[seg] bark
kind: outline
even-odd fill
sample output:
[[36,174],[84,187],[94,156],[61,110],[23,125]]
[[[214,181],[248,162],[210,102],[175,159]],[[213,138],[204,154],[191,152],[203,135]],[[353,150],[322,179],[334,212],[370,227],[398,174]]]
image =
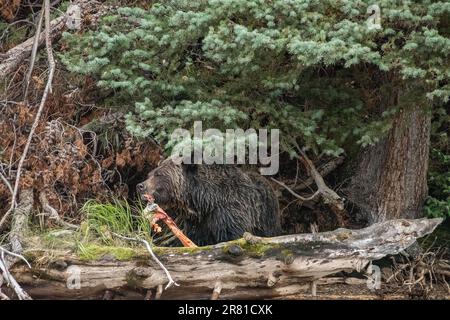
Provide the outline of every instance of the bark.
[[23,242],[24,236],[27,232],[28,228],[27,227],[28,220],[31,213],[33,202],[33,193],[32,189],[26,189],[21,192],[20,201],[14,213],[14,216],[9,237],[12,252],[3,248],[0,245],[0,287],[3,282],[6,282],[20,300],[31,300],[31,298],[27,292],[23,289],[14,277],[10,273],[10,267],[14,265],[18,261],[23,258],[21,254],[23,250]]
[[[243,239],[207,247],[193,248],[154,248],[155,253],[180,285],[161,292],[168,280],[163,270],[155,263],[144,252],[127,261],[119,261],[108,254],[93,261],[82,261],[74,253],[52,250],[28,250],[27,255],[33,266],[32,270],[18,264],[10,271],[33,298],[100,299],[104,296],[106,290],[112,291],[123,298],[134,299],[154,296],[163,299],[181,298],[185,299],[200,298],[206,299],[251,298],[272,298],[290,295],[306,290],[311,287],[310,283],[314,281],[316,286],[334,282],[323,278],[341,271],[354,271],[363,272],[370,261],[389,255],[399,253],[421,237],[433,231],[443,219],[424,219],[412,220],[400,219],[375,224],[367,228],[358,230],[338,229],[331,232],[290,235],[271,238],[262,238],[246,234]],[[74,273],[79,276],[79,286],[69,290],[67,284],[74,280]],[[154,295],[148,290],[155,290]]]
[[[0,78],[4,78],[14,71],[16,71],[19,66],[24,60],[30,56],[33,48],[34,36],[24,42],[6,52],[6,57],[0,64]],[[51,21],[50,25],[51,33],[51,40],[52,42],[61,36],[65,26],[65,16],[61,16]],[[41,47],[45,40],[45,33],[41,32],[39,35],[38,45]]]
[[364,151],[360,158],[359,164],[351,184],[349,197],[361,210],[362,216],[369,224],[391,219],[404,218],[414,219],[422,216],[422,207],[427,195],[427,178],[431,117],[420,105],[416,107],[400,111],[394,120],[392,128],[387,136],[374,146]]
[[27,232],[28,228],[28,222],[33,206],[33,190],[29,188],[22,190],[20,196],[20,200],[18,205],[15,209],[10,233],[9,234],[9,238],[11,245],[12,251],[19,254],[23,252],[23,240],[24,236]]
[[[0,78],[5,78],[11,73],[17,70],[20,65],[31,55],[33,49],[33,45],[35,37],[33,36],[22,43],[12,48],[3,55],[4,57],[3,61],[0,61]],[[97,20],[109,10],[109,6],[103,5],[99,2],[94,2],[86,0],[73,1],[73,4],[78,4],[84,14],[89,13],[90,19],[96,20],[90,22],[94,23]],[[66,14],[62,16],[54,19],[50,23],[50,40],[53,44],[59,39],[66,27],[65,23],[67,19]],[[41,32],[38,36],[38,45],[40,48],[44,44],[45,38],[45,32]]]

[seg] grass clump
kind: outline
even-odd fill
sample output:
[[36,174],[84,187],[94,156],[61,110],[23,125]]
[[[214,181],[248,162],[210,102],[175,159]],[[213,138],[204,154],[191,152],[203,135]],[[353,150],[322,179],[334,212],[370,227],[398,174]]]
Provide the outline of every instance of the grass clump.
[[[106,203],[102,203],[95,200],[88,200],[81,209],[83,217],[79,230],[56,229],[44,230],[31,229],[34,233],[27,239],[34,250],[45,250],[49,248],[58,251],[72,251],[82,260],[97,260],[109,254],[118,260],[128,260],[140,256],[148,256],[147,252],[140,242],[129,241],[116,236],[114,234],[132,238],[137,238],[148,241],[152,245],[162,246],[176,239],[164,223],[160,224],[163,229],[162,233],[154,234],[148,220],[152,218],[147,215],[144,216],[144,206],[141,202],[131,206],[126,200],[115,199]],[[155,248],[155,253],[165,254],[185,250],[192,253],[198,250],[187,250],[192,248]]]
[[116,234],[133,238],[137,238],[149,241],[151,244],[155,243],[162,244],[173,235],[162,225],[164,231],[156,236],[152,231],[148,216],[144,216],[144,207],[142,203],[132,206],[127,201],[115,199],[111,202],[105,203],[101,203],[95,200],[88,200],[84,205],[81,210],[85,217],[84,221],[81,224],[76,247],[76,250],[80,258],[84,260],[95,260],[107,254],[110,254],[119,260],[127,260],[136,256],[137,249],[142,245],[139,243],[125,240],[113,235]]
[[81,232],[85,238],[96,238],[107,244],[113,244],[117,239],[112,235],[115,233],[125,236],[142,238],[148,240],[152,240],[150,224],[143,214],[143,209],[141,205],[138,207],[132,207],[127,201],[115,200],[109,203],[100,203],[94,200],[88,200],[81,209],[86,218],[81,227]]

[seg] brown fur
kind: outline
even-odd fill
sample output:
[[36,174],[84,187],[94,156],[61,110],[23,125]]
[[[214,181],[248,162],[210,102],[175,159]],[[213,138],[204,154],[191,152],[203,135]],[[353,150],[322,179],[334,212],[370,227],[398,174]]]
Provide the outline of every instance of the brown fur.
[[178,164],[169,159],[162,162],[160,166],[151,172],[143,183],[138,185],[138,191],[142,194],[151,194],[162,208],[171,209],[182,219],[187,235],[196,243],[202,245],[232,240],[241,237],[245,231],[261,236],[272,236],[280,233],[280,224],[278,202],[272,188],[262,176],[252,173],[246,173],[234,166],[226,165],[194,165]]

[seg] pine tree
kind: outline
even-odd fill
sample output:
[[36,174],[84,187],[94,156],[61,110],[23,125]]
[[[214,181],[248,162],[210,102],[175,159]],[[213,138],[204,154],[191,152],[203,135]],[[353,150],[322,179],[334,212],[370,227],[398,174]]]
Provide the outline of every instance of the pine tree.
[[[404,141],[426,139],[418,141],[420,158],[418,165],[428,158],[429,118],[426,111],[448,100],[450,91],[450,44],[448,22],[450,2],[378,0],[381,11],[381,28],[370,28],[367,10],[372,1],[320,0],[214,0],[202,1],[174,0],[157,2],[148,10],[136,8],[120,8],[116,15],[106,17],[98,29],[80,35],[65,34],[64,38],[70,50],[60,57],[70,71],[96,77],[98,86],[106,92],[113,92],[113,102],[127,111],[128,130],[141,137],[152,136],[164,144],[175,127],[192,128],[193,121],[202,120],[204,127],[220,128],[277,128],[281,129],[282,149],[293,156],[297,155],[292,146],[297,143],[316,154],[338,155],[356,148],[372,146],[368,151],[382,154],[370,173],[359,172],[375,179],[371,188],[366,188],[369,193],[374,192],[385,198],[393,187],[379,175],[383,165],[389,158],[393,167],[398,162],[389,149],[389,143],[400,137],[402,132],[393,133],[394,127],[423,126],[424,132]],[[426,185],[417,193],[418,203],[398,205],[381,209],[373,204],[381,199],[359,203],[369,211],[376,211],[373,221],[390,215],[398,217],[409,205],[414,216],[426,195]],[[426,164],[418,173],[420,184],[426,174]],[[413,150],[406,150],[405,158],[411,157]],[[363,194],[361,185],[353,189]],[[406,187],[403,192],[414,192]],[[400,199],[389,199],[394,204]],[[387,176],[396,174],[386,171]]]

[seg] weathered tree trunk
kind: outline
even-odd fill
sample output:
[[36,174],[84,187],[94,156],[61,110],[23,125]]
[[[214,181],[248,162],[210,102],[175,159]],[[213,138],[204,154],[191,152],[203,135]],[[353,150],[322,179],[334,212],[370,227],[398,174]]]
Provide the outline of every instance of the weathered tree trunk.
[[367,228],[358,230],[338,229],[331,232],[292,235],[269,238],[261,238],[246,234],[243,239],[206,247],[194,248],[154,248],[154,251],[179,285],[162,292],[162,288],[168,281],[166,275],[154,261],[150,260],[146,251],[142,251],[130,260],[120,261],[110,254],[104,255],[93,261],[83,261],[72,252],[52,250],[30,250],[25,254],[33,266],[31,270],[21,264],[10,270],[15,278],[33,298],[98,299],[103,297],[106,290],[113,291],[126,298],[136,299],[151,295],[146,291],[156,289],[156,296],[166,299],[175,298],[191,299],[196,298],[272,298],[295,294],[308,288],[310,283],[323,285],[332,280],[318,279],[343,271],[364,271],[369,262],[391,254],[396,254],[408,247],[418,238],[432,232],[443,219],[423,219],[413,220],[399,219],[375,224]]
[[392,128],[386,137],[374,146],[369,148],[363,152],[351,183],[349,198],[362,210],[362,217],[370,224],[390,219],[405,218],[418,218],[422,216],[422,207],[428,192],[427,185],[427,177],[431,117],[421,105],[410,108],[400,110],[394,120]]

